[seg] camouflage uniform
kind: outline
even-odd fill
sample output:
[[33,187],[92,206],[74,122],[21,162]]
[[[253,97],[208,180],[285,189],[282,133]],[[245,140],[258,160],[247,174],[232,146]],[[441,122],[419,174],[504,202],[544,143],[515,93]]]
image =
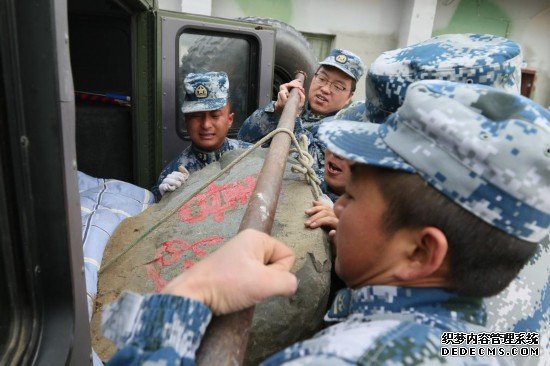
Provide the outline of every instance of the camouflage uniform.
[[[425,151],[419,148],[417,156],[408,156],[409,163],[427,153],[431,158],[422,167],[426,172],[418,172],[445,194],[475,214],[483,214],[486,221],[506,232],[532,242],[540,242],[536,253],[511,284],[498,295],[485,299],[488,318],[486,327],[492,331],[539,332],[541,349],[545,351],[539,362],[543,364],[550,362],[550,247],[548,235],[550,196],[548,180],[550,176],[550,143],[548,135],[550,127],[550,112],[524,98],[474,85],[478,93],[471,93],[468,88],[449,87],[447,83],[433,81],[424,83],[436,92],[447,93],[472,105],[472,110],[480,109],[494,120],[503,120],[500,124],[488,122],[487,118],[479,116],[479,131],[462,131],[460,120],[463,114],[455,113],[447,118],[455,120],[446,127],[455,135],[450,135],[445,143],[457,150],[479,139],[487,141],[486,146],[477,147],[478,161],[467,155],[470,151],[464,151],[463,159],[476,168],[471,175],[471,182],[468,190],[454,185],[460,183],[463,167],[450,165],[441,158],[440,152],[435,150]],[[396,113],[384,123],[382,134],[388,134],[384,142],[399,153],[404,149],[414,149],[418,147],[418,139],[415,146],[408,143],[396,133],[392,134]],[[449,109],[446,100],[437,102],[437,108],[413,110],[401,107],[398,114],[414,119],[414,114],[431,115],[434,121],[440,121]],[[522,155],[522,151],[515,144],[525,150],[538,151],[541,159],[537,162],[527,162]],[[498,180],[499,186],[494,189],[502,194],[496,194],[489,189],[486,179]],[[500,166],[483,175],[478,173],[491,169],[487,162],[492,160],[499,161]],[[351,127],[357,131],[372,125],[366,122]],[[426,128],[425,135],[432,136],[434,131]],[[506,189],[515,189],[514,195],[507,194]],[[371,142],[372,147],[380,145],[379,140]],[[329,148],[341,156],[340,152],[329,144]],[[416,97],[407,95],[406,102]],[[513,117],[506,121],[506,114]],[[526,140],[520,142],[518,136]],[[391,164],[397,164],[393,158]],[[525,119],[532,123],[524,123]],[[517,206],[517,210],[509,209]]]
[[208,152],[206,151],[202,151],[193,144],[188,147],[177,157],[165,166],[158,179],[156,185],[151,189],[158,201],[161,197],[159,190],[159,186],[167,175],[174,171],[178,171],[179,166],[183,165],[187,170],[190,173],[200,170],[207,165],[217,161],[221,158],[222,155],[229,151],[237,149],[244,149],[248,148],[252,145],[249,143],[237,140],[226,138],[222,146],[217,150]]
[[[325,318],[326,322],[334,324],[308,340],[295,344],[267,359],[262,365],[278,365],[286,363],[300,365],[392,364],[396,365],[431,362],[435,364],[446,362],[455,365],[470,365],[474,362],[481,364],[507,364],[487,357],[471,358],[458,357],[454,358],[440,356],[441,332],[482,332],[485,313],[480,299],[459,296],[443,289],[384,286],[366,286],[358,290],[343,289],[338,293],[332,306]],[[201,303],[190,299],[166,295],[141,295],[125,292],[114,305],[110,305],[103,313],[104,335],[112,340],[121,350],[110,360],[109,365],[126,365],[133,361],[146,362],[157,362],[164,365],[194,364],[194,356],[211,316],[210,310]]]
[[[418,82],[410,87],[403,106],[382,125],[361,122],[341,121],[324,124],[320,130],[320,137],[331,151],[354,162],[418,174],[435,188],[462,207],[494,227],[523,240],[536,242],[546,235],[550,226],[550,112],[530,101],[486,86],[460,84],[436,80]],[[401,364],[509,364],[510,360],[485,356],[444,357],[439,353],[445,331],[482,333],[486,315],[480,298],[464,297],[444,288],[420,288],[385,286],[365,286],[355,290],[345,289],[339,292],[325,320],[337,323],[320,332],[313,338],[296,344],[272,356],[264,364],[271,365],[286,363],[296,365]],[[166,364],[191,364],[211,314],[205,306],[193,300],[166,295],[140,295],[127,293],[105,310],[103,320],[104,334],[123,349],[111,360],[112,364],[123,364],[132,361],[154,361]],[[540,361],[548,360],[549,354],[546,348]]]
[[[340,119],[358,121],[383,122],[391,112],[395,111],[401,104],[408,86],[415,81],[425,79],[441,79],[467,83],[483,84],[500,88],[512,93],[520,93],[520,66],[522,59],[522,53],[519,45],[514,42],[498,36],[473,34],[452,34],[438,36],[426,41],[399,49],[385,52],[373,62],[366,75],[366,87],[367,101],[356,102],[326,120]],[[497,296],[486,299],[488,318],[487,326],[492,330],[527,331],[541,331],[541,340],[548,349],[550,342],[550,248],[548,235],[541,243],[537,253],[507,289]]]
[[485,299],[488,316],[487,327],[493,331],[539,332],[541,348],[547,350],[546,359],[546,364],[550,364],[550,244],[550,239],[548,235],[541,242],[536,253],[518,275],[516,279],[501,293],[493,297]]
[[333,192],[331,188],[329,187],[325,181],[322,181],[320,187],[325,196],[333,203],[340,197],[340,195]]
[[[186,113],[210,111],[221,109],[226,105],[228,101],[229,81],[226,73],[222,72],[209,72],[199,74],[189,73],[184,80],[185,98],[182,107],[182,113]],[[157,201],[162,197],[159,186],[168,175],[173,172],[177,172],[179,167],[183,165],[190,174],[203,168],[207,165],[213,162],[218,161],[223,154],[234,149],[247,148],[251,146],[251,144],[241,141],[225,138],[221,147],[214,151],[204,151],[197,147],[193,143],[188,147],[177,157],[164,167],[152,191]]]
[[339,112],[334,119],[341,119],[381,123],[402,104],[408,86],[416,80],[436,79],[494,86],[519,95],[520,87],[522,54],[518,44],[505,38],[492,35],[468,34],[450,34],[437,36],[423,42],[383,53],[371,64],[366,77],[366,102],[358,102]]
[[[335,113],[328,115],[321,115],[313,113],[309,107],[309,103],[306,102],[305,106],[296,119],[295,123],[294,132],[297,138],[304,134],[307,138],[308,142],[308,150],[315,162],[313,167],[320,179],[323,179],[324,153],[326,147],[316,136],[320,120]],[[277,127],[280,116],[275,113],[275,102],[271,101],[266,107],[257,110],[245,120],[238,134],[238,139],[250,142],[256,142],[272,131]],[[333,49],[328,57],[319,64],[319,66],[325,65],[337,68],[345,73],[357,82],[363,74],[364,64],[358,56],[348,51],[339,49]]]

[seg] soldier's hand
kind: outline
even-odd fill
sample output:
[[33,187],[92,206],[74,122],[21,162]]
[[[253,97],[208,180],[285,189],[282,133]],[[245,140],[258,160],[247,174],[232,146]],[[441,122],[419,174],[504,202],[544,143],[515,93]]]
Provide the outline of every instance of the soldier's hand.
[[277,100],[275,104],[275,113],[281,114],[284,107],[287,101],[291,90],[295,88],[299,89],[300,101],[299,105],[301,109],[305,103],[305,90],[300,80],[295,79],[288,83],[280,85],[279,92],[277,96]]
[[[171,192],[182,185],[187,180],[189,176],[189,172],[184,167],[180,166],[179,169],[181,171],[175,171],[171,173],[164,178],[162,182],[159,186],[159,190],[162,197],[166,192]],[[182,170],[183,167],[183,172]]]
[[184,272],[170,282],[161,292],[169,294],[188,297],[202,302],[209,306],[215,314],[226,314],[247,308],[270,296],[281,295],[289,296],[295,293],[297,286],[297,279],[290,271],[295,259],[293,251],[284,244],[266,234],[251,229],[247,229],[237,235],[222,247],[208,257]]
[[313,207],[305,210],[305,212],[310,218],[305,221],[305,226],[312,229],[322,227],[330,232],[334,230],[335,231],[338,223],[338,219],[335,214],[333,208],[329,206],[326,202],[320,201],[313,201]]

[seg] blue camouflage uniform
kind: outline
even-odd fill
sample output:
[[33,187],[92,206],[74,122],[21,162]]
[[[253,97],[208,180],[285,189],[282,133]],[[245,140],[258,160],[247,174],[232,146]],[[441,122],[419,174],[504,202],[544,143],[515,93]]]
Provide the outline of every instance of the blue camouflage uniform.
[[512,41],[498,36],[478,34],[447,34],[434,37],[420,43],[382,53],[370,66],[366,76],[366,101],[356,102],[339,112],[333,119],[340,119],[381,123],[402,104],[408,87],[412,83],[419,80],[435,79],[494,86],[512,93],[519,93],[520,89],[522,56],[520,46]]
[[[323,179],[324,153],[326,146],[316,137],[320,120],[335,113],[328,115],[315,114],[310,110],[308,101],[296,119],[295,123],[294,132],[297,138],[304,134],[307,138],[308,142],[308,151],[312,156],[315,163],[313,167],[320,179]],[[277,127],[280,116],[275,113],[275,102],[273,101],[266,106],[257,110],[245,120],[238,134],[238,139],[243,141],[256,142],[272,131]],[[360,79],[364,71],[364,64],[358,56],[346,50],[338,49],[332,49],[330,54],[326,59],[319,63],[319,66],[325,65],[338,68],[356,81]]]
[[[520,91],[520,69],[522,54],[520,46],[516,43],[504,38],[492,35],[468,34],[450,34],[438,36],[426,41],[399,49],[385,52],[373,62],[366,75],[366,88],[367,100],[354,103],[331,118],[358,121],[383,122],[389,114],[400,106],[409,85],[415,81],[425,79],[441,79],[459,82],[489,85],[516,94]],[[547,235],[541,242],[535,255],[506,290],[496,296],[486,299],[488,316],[487,326],[492,330],[527,331],[540,331],[544,342],[550,345],[550,245],[550,239]]]
[[320,187],[325,196],[333,203],[340,197],[340,194],[338,194],[332,191],[332,190],[327,184],[325,181],[322,181]]
[[[366,286],[358,290],[343,289],[339,291],[325,319],[331,326],[316,334],[313,338],[293,345],[267,359],[262,365],[278,365],[287,363],[301,365],[393,364],[397,365],[427,362],[466,365],[476,361],[480,364],[498,364],[493,360],[485,358],[443,358],[440,354],[442,332],[453,332],[478,333],[484,330],[482,326],[486,315],[480,299],[461,296],[443,289],[384,286]],[[104,335],[112,340],[121,350],[110,360],[109,365],[126,365],[136,361],[143,362],[161,362],[165,365],[192,365],[202,337],[211,318],[211,311],[201,303],[190,299],[166,295],[140,295],[128,292],[123,294],[114,307],[110,307],[104,311]]]
[[[209,111],[221,109],[227,104],[228,100],[229,83],[227,74],[223,72],[208,72],[199,74],[189,73],[184,80],[185,98],[182,107],[182,112],[185,113]],[[241,141],[225,138],[221,147],[214,151],[203,151],[192,143],[177,157],[164,167],[152,191],[158,201],[161,197],[159,186],[167,175],[178,170],[179,166],[184,166],[190,174],[203,168],[207,165],[213,162],[218,161],[223,154],[234,149],[247,148],[251,146],[251,144]]]
[[159,186],[167,175],[174,171],[178,171],[179,166],[183,165],[187,170],[190,173],[203,169],[205,166],[217,161],[221,158],[222,155],[229,151],[237,149],[244,149],[249,148],[252,144],[242,141],[226,138],[222,146],[218,149],[214,151],[204,151],[192,144],[188,147],[177,157],[165,166],[158,179],[156,185],[151,189],[158,201],[160,198]]
[[[490,87],[432,80],[412,84],[402,107],[383,124],[347,121],[337,121],[323,124],[319,135],[331,151],[354,162],[418,174],[437,190],[480,219],[512,236],[535,243],[547,235],[550,221],[550,112],[527,99]],[[392,365],[415,364],[439,364],[482,365],[511,364],[507,358],[475,355],[451,357],[442,354],[450,331],[482,337],[488,329],[484,327],[486,316],[481,298],[465,297],[443,288],[420,288],[385,286],[365,286],[356,290],[345,289],[339,292],[325,320],[330,323],[335,323],[312,338],[291,346],[268,359],[264,364],[321,365],[377,364]],[[125,364],[134,361],[154,361],[169,365],[194,364],[194,355],[212,314],[205,306],[193,300],[169,295],[142,295],[126,293],[104,311],[103,323],[104,335],[113,340],[121,350],[110,360],[112,365]],[[550,360],[550,348],[542,348],[541,362]]]

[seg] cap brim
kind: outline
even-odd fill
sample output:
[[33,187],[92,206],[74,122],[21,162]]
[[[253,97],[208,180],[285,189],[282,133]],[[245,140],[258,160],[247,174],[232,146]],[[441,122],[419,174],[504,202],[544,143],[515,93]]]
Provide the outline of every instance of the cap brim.
[[227,100],[223,98],[218,98],[216,99],[210,99],[202,101],[184,101],[182,107],[182,112],[185,113],[197,112],[217,110],[223,108],[227,104]]
[[341,120],[335,120],[327,122],[321,124],[319,131],[319,139],[326,144],[328,149],[336,154],[354,162],[390,169],[404,171],[410,173],[417,171],[392,150],[386,144],[379,135],[379,129],[383,125],[366,122],[360,122]]
[[323,65],[325,65],[334,67],[340,70],[352,78],[357,81],[356,76],[346,68],[344,67],[340,64],[336,62],[329,62],[323,61],[318,64]]

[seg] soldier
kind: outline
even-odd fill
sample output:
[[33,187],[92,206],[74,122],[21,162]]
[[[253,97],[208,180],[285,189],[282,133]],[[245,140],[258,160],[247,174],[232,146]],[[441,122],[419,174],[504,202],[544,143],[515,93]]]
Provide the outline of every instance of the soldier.
[[[348,51],[340,49],[333,49],[328,57],[320,63],[311,83],[308,94],[307,102],[296,120],[294,132],[298,137],[304,133],[308,139],[308,150],[315,162],[314,167],[319,178],[323,178],[324,153],[325,147],[315,136],[316,130],[321,119],[333,115],[348,104],[354,94],[357,82],[361,77],[364,71],[364,64],[358,56]],[[302,106],[305,101],[304,88],[298,80],[294,80],[289,83],[281,85],[276,101],[269,103],[266,107],[258,109],[249,117],[245,121],[241,127],[238,137],[241,141],[256,142],[275,129],[291,89],[297,87],[300,91]]]
[[416,80],[437,79],[494,86],[519,95],[520,87],[522,54],[518,44],[502,37],[492,35],[470,34],[448,34],[434,37],[420,43],[382,53],[370,66],[366,78],[366,101],[356,102],[338,113],[333,119],[341,119],[381,123],[402,104],[408,86]]
[[305,226],[312,229],[320,227],[328,231],[330,237],[334,236],[338,220],[333,209],[333,204],[345,191],[345,187],[351,175],[350,165],[348,161],[328,150],[325,151],[324,177],[321,187],[325,193],[321,199],[313,202],[313,207],[306,209],[304,213],[310,217],[305,222]]
[[229,82],[226,72],[208,72],[200,74],[189,73],[184,79],[185,97],[182,108],[185,118],[186,127],[192,143],[176,158],[165,167],[158,178],[157,183],[152,189],[157,201],[167,192],[173,191],[184,183],[190,173],[201,169],[211,163],[219,160],[222,155],[228,151],[241,148],[248,148],[252,144],[227,138],[227,134],[233,122],[234,113],[232,113],[229,98]]
[[[396,110],[401,104],[408,86],[416,80],[429,79],[443,79],[466,83],[485,84],[518,94],[520,90],[520,66],[522,59],[521,47],[516,43],[504,38],[492,35],[466,34],[451,34],[438,36],[420,43],[384,53],[375,60],[368,70],[366,78],[366,102],[358,102],[346,109],[339,112],[334,118],[381,123],[385,120],[388,114]],[[550,349],[550,265],[550,241],[548,235],[540,244],[535,255],[508,288],[497,296],[486,299],[488,319],[487,326],[491,330],[524,332],[529,331],[537,331],[541,333],[541,343]]]
[[[481,298],[503,291],[534,253],[538,242],[546,235],[550,226],[550,111],[523,97],[485,86],[433,80],[418,82],[410,86],[402,107],[383,124],[347,121],[324,123],[319,135],[332,151],[353,162],[351,179],[334,207],[339,219],[335,240],[336,249],[335,268],[348,287],[340,291],[326,317],[327,322],[335,323],[312,338],[298,343],[272,356],[264,364],[396,364],[495,364],[505,362],[505,352],[492,356],[477,351],[487,330],[483,325],[486,316]],[[296,278],[290,273],[294,256],[288,247],[266,235],[247,229],[211,256],[169,283],[161,294],[143,296],[127,292],[104,312],[104,333],[123,349],[111,359],[111,364],[148,361],[167,364],[191,363],[211,315],[228,313],[245,308],[271,295],[289,295],[297,290]],[[472,345],[473,341],[479,346],[458,357],[446,356],[453,343]],[[511,333],[512,341],[534,337]],[[228,273],[229,265],[240,270]]]

